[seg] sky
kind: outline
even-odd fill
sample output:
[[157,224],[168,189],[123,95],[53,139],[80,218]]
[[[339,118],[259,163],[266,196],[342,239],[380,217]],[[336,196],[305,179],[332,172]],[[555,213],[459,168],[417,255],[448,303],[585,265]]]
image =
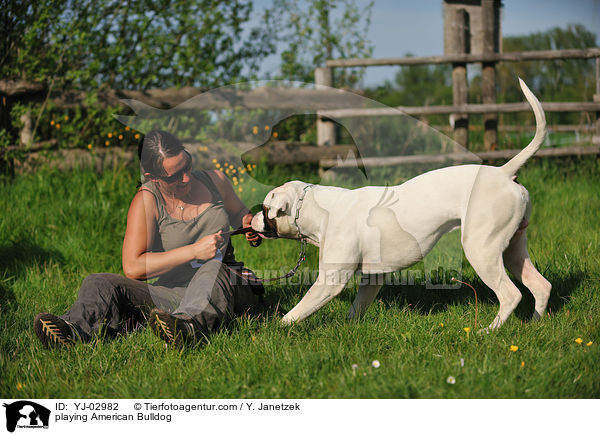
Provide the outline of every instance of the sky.
[[[373,58],[402,57],[409,53],[415,56],[443,55],[443,27],[442,0],[375,0],[368,37],[374,47]],[[600,35],[600,0],[503,0],[502,23],[503,36],[523,35],[548,30],[555,27],[564,27],[569,24],[583,24],[587,29]],[[364,87],[382,84],[387,79],[392,80],[398,67],[376,66],[367,68],[363,83]],[[271,4],[269,0],[256,0],[257,10],[266,4]],[[361,7],[369,2],[356,0]]]

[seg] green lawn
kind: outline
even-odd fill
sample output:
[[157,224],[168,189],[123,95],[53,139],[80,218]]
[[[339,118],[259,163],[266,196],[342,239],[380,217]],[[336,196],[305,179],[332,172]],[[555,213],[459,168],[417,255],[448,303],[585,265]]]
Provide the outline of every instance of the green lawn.
[[[265,314],[257,318],[239,318],[229,329],[213,336],[208,345],[180,350],[169,349],[147,329],[109,340],[99,340],[64,350],[44,350],[33,333],[32,322],[37,311],[64,313],[75,299],[79,285],[87,274],[98,272],[121,273],[121,245],[129,203],[135,192],[138,170],[115,167],[99,175],[87,169],[65,173],[47,170],[0,182],[0,368],[0,396],[14,398],[518,398],[600,398],[600,330],[600,166],[596,158],[565,160],[530,161],[519,175],[519,181],[529,189],[534,206],[528,235],[531,256],[537,267],[554,286],[548,313],[540,322],[530,322],[534,298],[521,286],[525,297],[515,313],[500,330],[487,336],[464,332],[465,326],[474,329],[475,301],[472,289],[428,290],[422,285],[386,286],[360,323],[349,324],[345,319],[356,289],[350,285],[340,296],[304,322],[288,328],[279,324],[279,319],[303,296],[317,263],[318,251],[311,248],[299,279],[268,284]],[[286,272],[296,261],[300,244],[292,241],[265,241],[259,249],[250,248],[241,237],[235,241],[237,257],[256,270],[279,268]],[[477,289],[478,298],[478,328],[489,324],[497,313],[498,302],[463,259],[463,278]],[[446,381],[451,375],[457,381],[452,385]],[[380,362],[379,369],[372,366],[374,359]]]

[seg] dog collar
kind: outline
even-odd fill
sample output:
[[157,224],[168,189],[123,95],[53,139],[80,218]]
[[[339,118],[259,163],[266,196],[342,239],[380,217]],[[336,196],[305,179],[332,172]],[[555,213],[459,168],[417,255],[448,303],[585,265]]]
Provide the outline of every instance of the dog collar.
[[302,206],[303,202],[303,201],[307,193],[310,188],[314,187],[314,185],[313,184],[309,184],[303,188],[303,190],[300,195],[296,204],[296,211],[294,220],[294,224],[296,228],[298,235],[299,239],[303,240],[307,238],[301,233],[298,223],[298,220],[300,216],[300,210]]

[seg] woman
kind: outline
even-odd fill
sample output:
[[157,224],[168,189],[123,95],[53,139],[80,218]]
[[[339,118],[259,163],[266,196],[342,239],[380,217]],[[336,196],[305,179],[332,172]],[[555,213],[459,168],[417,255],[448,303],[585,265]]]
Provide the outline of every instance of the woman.
[[[35,332],[45,346],[67,345],[79,340],[88,341],[102,330],[111,334],[135,329],[148,320],[154,332],[168,343],[179,345],[186,341],[198,341],[227,323],[233,316],[258,308],[263,286],[239,277],[253,274],[234,261],[233,248],[225,234],[230,228],[249,227],[252,216],[235,193],[228,179],[219,170],[192,172],[192,158],[177,138],[165,131],[152,131],[145,136],[138,151],[145,181],[134,197],[129,208],[122,254],[124,276],[105,273],[89,275],[82,283],[77,300],[66,314],[58,316],[47,313],[39,313],[34,320]],[[257,233],[249,232],[245,237],[251,242],[259,240]],[[145,281],[158,278],[150,284]]]

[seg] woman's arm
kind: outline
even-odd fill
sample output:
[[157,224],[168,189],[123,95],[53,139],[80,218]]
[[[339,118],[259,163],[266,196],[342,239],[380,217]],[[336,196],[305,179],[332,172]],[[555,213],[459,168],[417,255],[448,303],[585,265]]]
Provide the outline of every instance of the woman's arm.
[[128,212],[126,232],[124,238],[122,256],[123,270],[126,276],[133,279],[143,280],[163,274],[182,264],[195,260],[208,260],[216,255],[218,244],[222,241],[222,237],[219,233],[203,237],[196,243],[164,252],[150,252],[156,232],[158,212],[155,198],[153,194],[147,191],[142,190],[137,193],[133,199]]
[[[215,184],[224,202],[225,208],[230,218],[230,222],[233,228],[246,227],[250,227],[252,216],[248,209],[236,194],[231,183],[224,173],[218,170],[208,171],[209,175]],[[257,234],[252,232],[253,233],[246,233],[247,240],[252,241],[260,240],[260,238]]]

